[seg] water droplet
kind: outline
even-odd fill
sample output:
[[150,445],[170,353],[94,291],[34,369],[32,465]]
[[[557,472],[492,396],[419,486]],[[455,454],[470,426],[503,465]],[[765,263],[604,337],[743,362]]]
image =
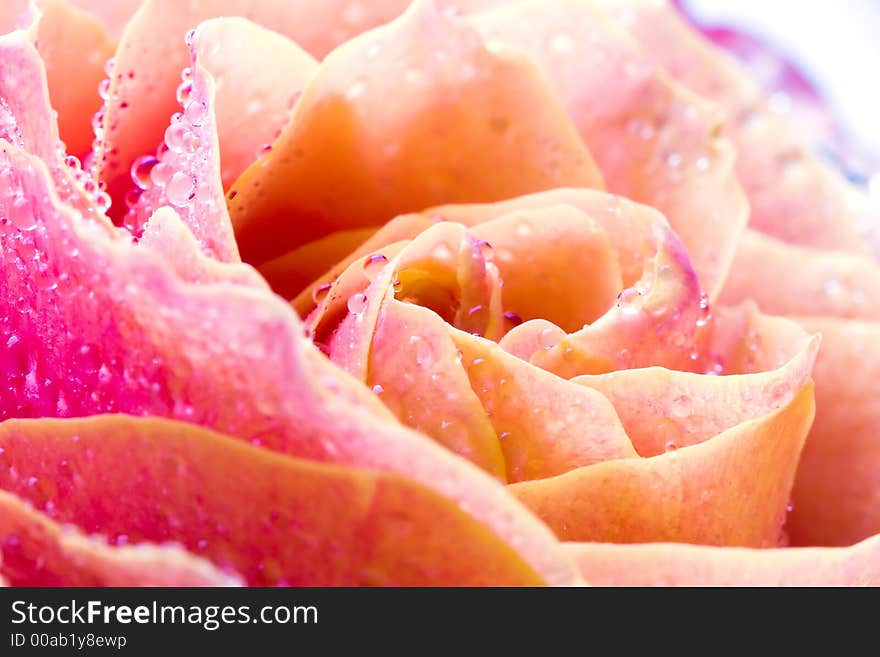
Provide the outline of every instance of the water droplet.
[[72,155],[65,156],[65,164],[70,168],[76,171],[81,170],[81,162],[77,157]]
[[115,58],[111,57],[105,63],[104,67],[104,71],[108,78],[114,76],[115,66]]
[[181,106],[185,107],[189,104],[193,88],[192,80],[183,80],[178,86],[176,90],[176,99]]
[[384,391],[383,385],[379,384],[375,384],[377,385],[372,386],[372,392],[377,395],[381,395]]
[[665,442],[664,447],[665,452],[669,453],[670,452],[676,451],[678,448],[675,442],[671,440]]
[[683,418],[691,415],[691,399],[686,395],[679,395],[673,399],[670,411],[671,416],[677,418]]
[[699,312],[699,316],[696,322],[697,327],[702,327],[707,324],[711,317],[709,296],[707,294],[703,293],[700,298]]
[[373,254],[364,261],[363,269],[365,275],[368,280],[373,281],[388,262],[387,257],[381,254]]
[[523,222],[518,224],[515,230],[516,235],[523,237],[529,237],[532,233],[532,228],[527,222]]
[[328,293],[332,286],[332,283],[325,283],[320,285],[313,288],[312,295],[312,299],[315,304],[320,304],[326,297]]
[[539,335],[539,341],[544,349],[551,349],[560,343],[565,334],[563,330],[557,327],[549,327],[542,330]]
[[521,316],[514,312],[509,311],[504,313],[504,318],[514,326],[517,326],[523,322],[523,320]]
[[16,334],[12,334],[8,339],[6,344],[7,348],[11,348],[15,345],[20,341],[20,339]]
[[348,310],[351,314],[360,315],[365,311],[368,303],[368,299],[365,293],[357,293],[348,298],[347,305]]
[[483,259],[488,262],[492,260],[493,256],[493,249],[492,245],[488,242],[484,240],[479,240],[475,243],[475,247],[479,250],[481,254]]
[[439,243],[432,251],[432,256],[438,260],[445,261],[452,259],[452,251],[446,243]]
[[179,171],[173,174],[165,187],[165,192],[169,202],[178,207],[186,206],[194,197],[196,181],[194,177],[190,174]]
[[109,78],[105,78],[99,83],[98,88],[98,93],[101,98],[106,101],[109,97],[109,93],[111,81]]
[[112,204],[112,199],[108,193],[104,192],[99,192],[94,198],[95,207],[96,206],[100,212],[105,213],[108,211]]
[[843,285],[838,279],[834,278],[829,278],[824,282],[823,287],[825,293],[829,296],[836,296],[840,294],[843,290]]
[[360,97],[365,93],[367,86],[365,81],[361,80],[357,80],[349,87],[345,94],[346,100],[353,101]]
[[174,122],[165,130],[164,140],[169,149],[180,154],[194,151],[198,144],[198,138],[190,130],[188,124],[181,122]]
[[189,121],[192,126],[200,126],[207,115],[207,106],[201,101],[194,100],[187,105],[184,112],[185,118]]
[[711,159],[707,156],[699,156],[695,162],[696,168],[701,171],[705,171],[709,169],[711,164]]
[[163,187],[168,183],[174,172],[171,166],[163,162],[159,162],[151,169],[150,178],[155,185]]
[[682,161],[682,156],[677,153],[672,153],[667,156],[666,161],[667,165],[674,168],[679,166]]
[[146,190],[153,186],[153,182],[151,176],[151,172],[158,162],[157,158],[152,155],[145,155],[136,159],[132,164],[130,174],[133,182],[142,190]]
[[192,47],[194,40],[196,32],[195,28],[191,28],[186,32],[184,37],[185,43],[188,47]]
[[422,368],[427,368],[433,363],[432,351],[430,345],[418,336],[411,336],[410,343],[416,345],[416,363]]
[[629,121],[626,126],[628,131],[635,134],[640,138],[646,141],[651,139],[654,135],[654,127],[647,121],[636,119]]

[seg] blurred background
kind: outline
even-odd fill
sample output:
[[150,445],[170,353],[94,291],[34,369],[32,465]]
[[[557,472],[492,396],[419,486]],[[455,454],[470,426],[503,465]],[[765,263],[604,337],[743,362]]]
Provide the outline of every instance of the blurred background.
[[789,110],[826,155],[835,161],[852,180],[869,186],[874,196],[880,197],[880,46],[880,0],[719,0],[677,0],[678,8],[709,37],[743,61],[771,94],[771,103],[782,110]]

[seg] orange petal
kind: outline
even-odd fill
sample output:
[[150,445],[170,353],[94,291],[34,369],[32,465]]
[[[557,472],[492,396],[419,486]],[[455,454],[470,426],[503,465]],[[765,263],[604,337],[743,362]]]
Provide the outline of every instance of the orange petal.
[[524,363],[489,341],[452,330],[452,337],[461,354],[461,364],[501,443],[507,469],[507,480],[513,482],[554,476],[582,466],[613,459],[635,457],[636,453],[614,410],[602,397],[533,366]]
[[[174,91],[180,81],[180,71],[189,64],[183,36],[204,20],[220,16],[241,16],[292,39],[313,56],[321,58],[338,45],[360,33],[398,16],[409,4],[409,0],[371,0],[367,3],[352,4],[349,0],[305,0],[294,2],[287,0],[203,0],[183,3],[176,0],[145,0],[122,34],[116,56],[116,73],[123,75],[111,84],[111,101],[105,113],[103,123],[107,139],[113,145],[100,155],[98,177],[106,182],[119,210],[129,182],[129,170],[133,161],[142,155],[154,152],[167,126],[167,118],[177,110]],[[109,16],[103,7],[95,11],[110,23],[118,20]],[[272,68],[271,63],[261,62],[260,69]],[[444,7],[457,3],[444,1]]]
[[[7,389],[0,411],[3,417],[81,416],[110,412],[167,417],[205,426],[286,454],[404,474],[462,506],[500,539],[507,542],[550,584],[574,582],[572,565],[561,558],[553,534],[512,499],[500,484],[419,434],[401,427],[369,390],[331,364],[305,339],[303,326],[287,303],[269,292],[228,282],[194,285],[177,278],[152,250],[140,248],[129,240],[96,229],[96,224],[61,205],[52,190],[46,166],[38,159],[0,141],[0,171],[11,171],[7,195],[0,195],[0,213],[11,219],[0,226],[0,248],[7,265],[0,289],[0,314],[6,317],[1,338],[8,347],[0,354],[0,370],[5,374]],[[12,265],[18,257],[29,266],[23,271]]]
[[97,19],[112,37],[118,38],[122,32],[125,25],[131,18],[144,0],[115,0],[111,3],[104,0],[69,0],[72,4],[86,11]]
[[[613,303],[623,286],[616,254],[602,226],[581,211],[569,206],[512,213],[476,227],[471,232],[492,247],[493,259],[504,282],[502,301],[505,311],[516,313],[523,320],[542,318],[555,323],[567,331],[575,331],[604,314]],[[559,263],[569,263],[565,268]]]
[[726,546],[770,547],[778,544],[800,450],[814,415],[812,383],[803,387],[791,403],[765,416],[735,426],[705,442],[651,458],[615,460],[580,468],[557,477],[509,485],[511,492],[550,526],[561,540],[608,542],[684,542]]
[[667,69],[670,74],[696,92],[718,103],[726,115],[726,131],[738,150],[736,170],[748,195],[751,207],[750,226],[791,243],[865,253],[867,248],[861,225],[861,202],[851,203],[860,195],[834,169],[820,160],[786,122],[786,116],[773,113],[759,87],[743,69],[702,37],[665,3],[641,0],[604,0],[603,4],[614,6],[621,21],[629,28],[652,59]]
[[[76,420],[8,421],[0,429],[2,472],[0,486],[25,498],[58,522],[72,522],[87,531],[106,533],[112,542],[175,541],[224,568],[231,567],[253,585],[535,585],[542,581],[514,551],[452,502],[415,483],[392,474],[311,463],[281,456],[193,426],[156,419],[139,419],[118,415]],[[232,484],[234,495],[221,494]]]
[[504,456],[495,431],[478,396],[474,392],[463,368],[456,345],[449,336],[446,326],[438,316],[422,307],[389,299],[383,304],[371,342],[368,384],[379,393],[379,397],[402,422],[427,434],[451,451],[467,459],[502,481],[506,479]]
[[0,573],[13,586],[222,586],[239,584],[238,578],[221,572],[208,562],[174,546],[159,547],[145,543],[137,546],[111,546],[96,538],[89,538],[69,527],[62,526],[35,510],[18,498],[4,491],[0,491],[0,535],[4,536],[0,548]]
[[537,0],[519,3],[473,17],[485,37],[526,51],[549,77],[585,143],[594,155],[611,191],[661,209],[687,248],[703,286],[713,300],[717,296],[733,256],[736,241],[748,221],[748,206],[734,171],[735,152],[728,140],[720,137],[720,116],[716,109],[671,80],[651,62],[625,30],[592,3],[568,0]]
[[[819,346],[819,335],[809,336],[792,322],[758,314],[751,306],[735,309],[722,308],[715,313],[712,326],[716,339],[710,340],[707,348],[716,360],[727,364],[726,376],[714,376],[656,368],[632,369],[602,375],[577,377],[571,381],[599,390],[611,401],[638,454],[649,457],[664,453],[670,445],[679,448],[701,443],[739,424],[764,415],[790,402],[795,393],[808,383]],[[745,349],[752,359],[741,365],[738,353]],[[720,335],[731,334],[731,343]],[[781,350],[773,349],[774,342],[782,346]]]
[[259,267],[259,271],[276,293],[286,299],[293,299],[301,294],[305,295],[302,309],[299,305],[293,304],[304,316],[314,303],[315,289],[324,283],[324,276],[328,268],[344,261],[372,236],[377,231],[373,228],[351,230],[338,231],[318,240],[304,245],[280,257],[265,263]]
[[[435,223],[446,220],[473,226],[496,220],[515,213],[543,211],[562,206],[570,206],[562,211],[570,214],[570,207],[578,210],[601,226],[614,250],[623,284],[628,287],[636,283],[643,274],[645,260],[655,254],[654,231],[656,226],[668,226],[663,216],[652,208],[634,203],[626,199],[595,190],[581,189],[557,189],[549,191],[521,196],[508,201],[493,203],[438,206],[416,214],[407,214],[396,217],[377,230],[371,238],[317,279],[295,299],[294,305],[303,316],[316,306],[311,296],[314,289],[334,280],[356,260],[369,254],[379,252],[387,245],[404,240],[411,240]],[[540,229],[553,232],[552,225]],[[589,266],[587,262],[580,260],[579,266]]]
[[788,525],[792,545],[848,545],[880,532],[880,442],[877,435],[880,406],[874,387],[880,376],[880,323],[828,318],[809,318],[801,321],[808,329],[821,332],[823,338],[814,373],[818,413],[804,449],[792,497],[794,507]]
[[61,139],[65,142],[69,153],[82,157],[91,149],[94,136],[91,124],[92,117],[101,106],[102,101],[98,93],[98,85],[104,77],[104,64],[113,54],[114,44],[99,23],[87,13],[72,7],[67,0],[49,0],[41,3],[41,12],[36,37],[37,48],[46,65],[52,107],[57,111]]
[[[594,323],[568,335],[561,332],[551,340],[542,340],[543,346],[528,357],[532,363],[566,378],[582,374],[597,374],[621,369],[656,365],[677,369],[688,369],[692,355],[700,347],[700,331],[705,321],[708,305],[707,299],[702,296],[697,278],[682,244],[668,228],[657,227],[654,258],[645,261],[643,278],[632,287],[622,292],[616,304]],[[527,322],[511,330],[502,341],[502,347],[514,341],[522,343],[524,334],[547,331],[543,326]]]
[[723,548],[669,544],[633,545],[628,546],[582,543],[565,545],[565,549],[578,564],[585,579],[598,586],[789,586],[800,587],[823,586],[880,586],[880,537],[875,537],[848,548],[811,548],[762,550],[743,548]]
[[[337,281],[325,301],[316,311],[316,338],[332,333],[328,346],[331,358],[370,386],[401,421],[430,435],[438,442],[499,478],[517,481],[534,476],[551,476],[583,464],[636,455],[608,403],[603,399],[508,355],[490,342],[450,327],[461,322],[459,310],[470,305],[463,303],[468,257],[477,262],[495,258],[500,250],[454,251],[468,242],[459,224],[439,222],[407,244],[368,282],[361,262],[355,262]],[[333,290],[342,287],[348,292],[348,315],[328,307],[344,303],[345,295],[333,301]],[[561,210],[573,213],[569,218],[595,229],[596,224],[572,208]],[[536,248],[555,248],[555,242],[535,239],[519,238]],[[534,235],[544,235],[541,223],[535,223]],[[478,228],[491,229],[497,222],[488,222]],[[507,385],[495,387],[494,378]],[[518,223],[526,220],[513,214]]]
[[380,225],[396,215],[441,203],[492,201],[562,185],[602,187],[601,176],[545,78],[530,61],[517,53],[488,49],[475,30],[461,20],[441,14],[430,3],[419,1],[400,19],[349,42],[329,56],[299,102],[293,120],[268,154],[243,174],[227,195],[243,257],[257,264],[336,230]]
[[737,303],[751,298],[766,312],[787,315],[825,315],[845,318],[880,319],[880,265],[872,258],[866,255],[839,251],[828,251],[789,244],[750,229],[745,235],[738,248],[736,258],[722,296],[724,303]]
[[317,71],[318,63],[305,51],[285,37],[241,18],[221,18],[207,21],[197,29],[193,41],[195,59],[213,77],[216,93],[215,108],[224,188],[231,184],[251,163],[262,155],[262,149],[272,143],[288,122],[300,93]]

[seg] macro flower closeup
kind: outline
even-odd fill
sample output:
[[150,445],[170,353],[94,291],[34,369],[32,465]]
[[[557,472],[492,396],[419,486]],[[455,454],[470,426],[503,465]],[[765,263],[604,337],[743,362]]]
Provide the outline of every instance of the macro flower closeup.
[[0,580],[10,586],[652,586],[880,586],[880,404],[872,389],[880,374],[880,214],[864,188],[847,179],[749,73],[663,0],[9,0],[0,4],[0,376]]

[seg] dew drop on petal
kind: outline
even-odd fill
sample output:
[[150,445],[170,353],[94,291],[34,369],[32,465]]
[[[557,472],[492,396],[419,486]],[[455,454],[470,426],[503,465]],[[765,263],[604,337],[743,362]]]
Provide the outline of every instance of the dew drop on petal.
[[174,205],[178,207],[186,206],[193,199],[196,182],[193,175],[179,171],[173,174],[165,187],[165,193],[169,201]]
[[173,170],[171,166],[162,162],[158,162],[152,169],[150,173],[150,177],[153,183],[163,188],[168,182],[172,176]]
[[98,93],[102,100],[107,100],[109,97],[109,92],[111,81],[109,78],[105,78],[99,83],[98,88]]
[[544,348],[549,350],[558,345],[565,334],[559,327],[549,327],[542,330],[539,335],[539,342]]
[[131,168],[131,177],[133,182],[142,190],[149,189],[153,184],[151,173],[154,167],[158,162],[157,158],[151,155],[144,155],[133,161]]
[[200,126],[204,120],[207,114],[207,107],[202,101],[191,101],[186,107],[184,114],[185,118],[189,121],[192,126]]
[[367,258],[364,262],[363,268],[365,276],[371,281],[375,280],[376,277],[388,262],[387,257],[382,254],[373,254]]
[[360,315],[365,311],[368,301],[367,296],[363,293],[357,293],[348,298],[347,305],[348,310],[351,314]]
[[185,107],[187,106],[190,101],[193,85],[191,80],[183,80],[178,86],[176,92],[176,96],[178,103]]
[[312,292],[312,299],[314,303],[318,304],[322,302],[326,297],[328,293],[332,286],[332,283],[325,283],[315,287]]

